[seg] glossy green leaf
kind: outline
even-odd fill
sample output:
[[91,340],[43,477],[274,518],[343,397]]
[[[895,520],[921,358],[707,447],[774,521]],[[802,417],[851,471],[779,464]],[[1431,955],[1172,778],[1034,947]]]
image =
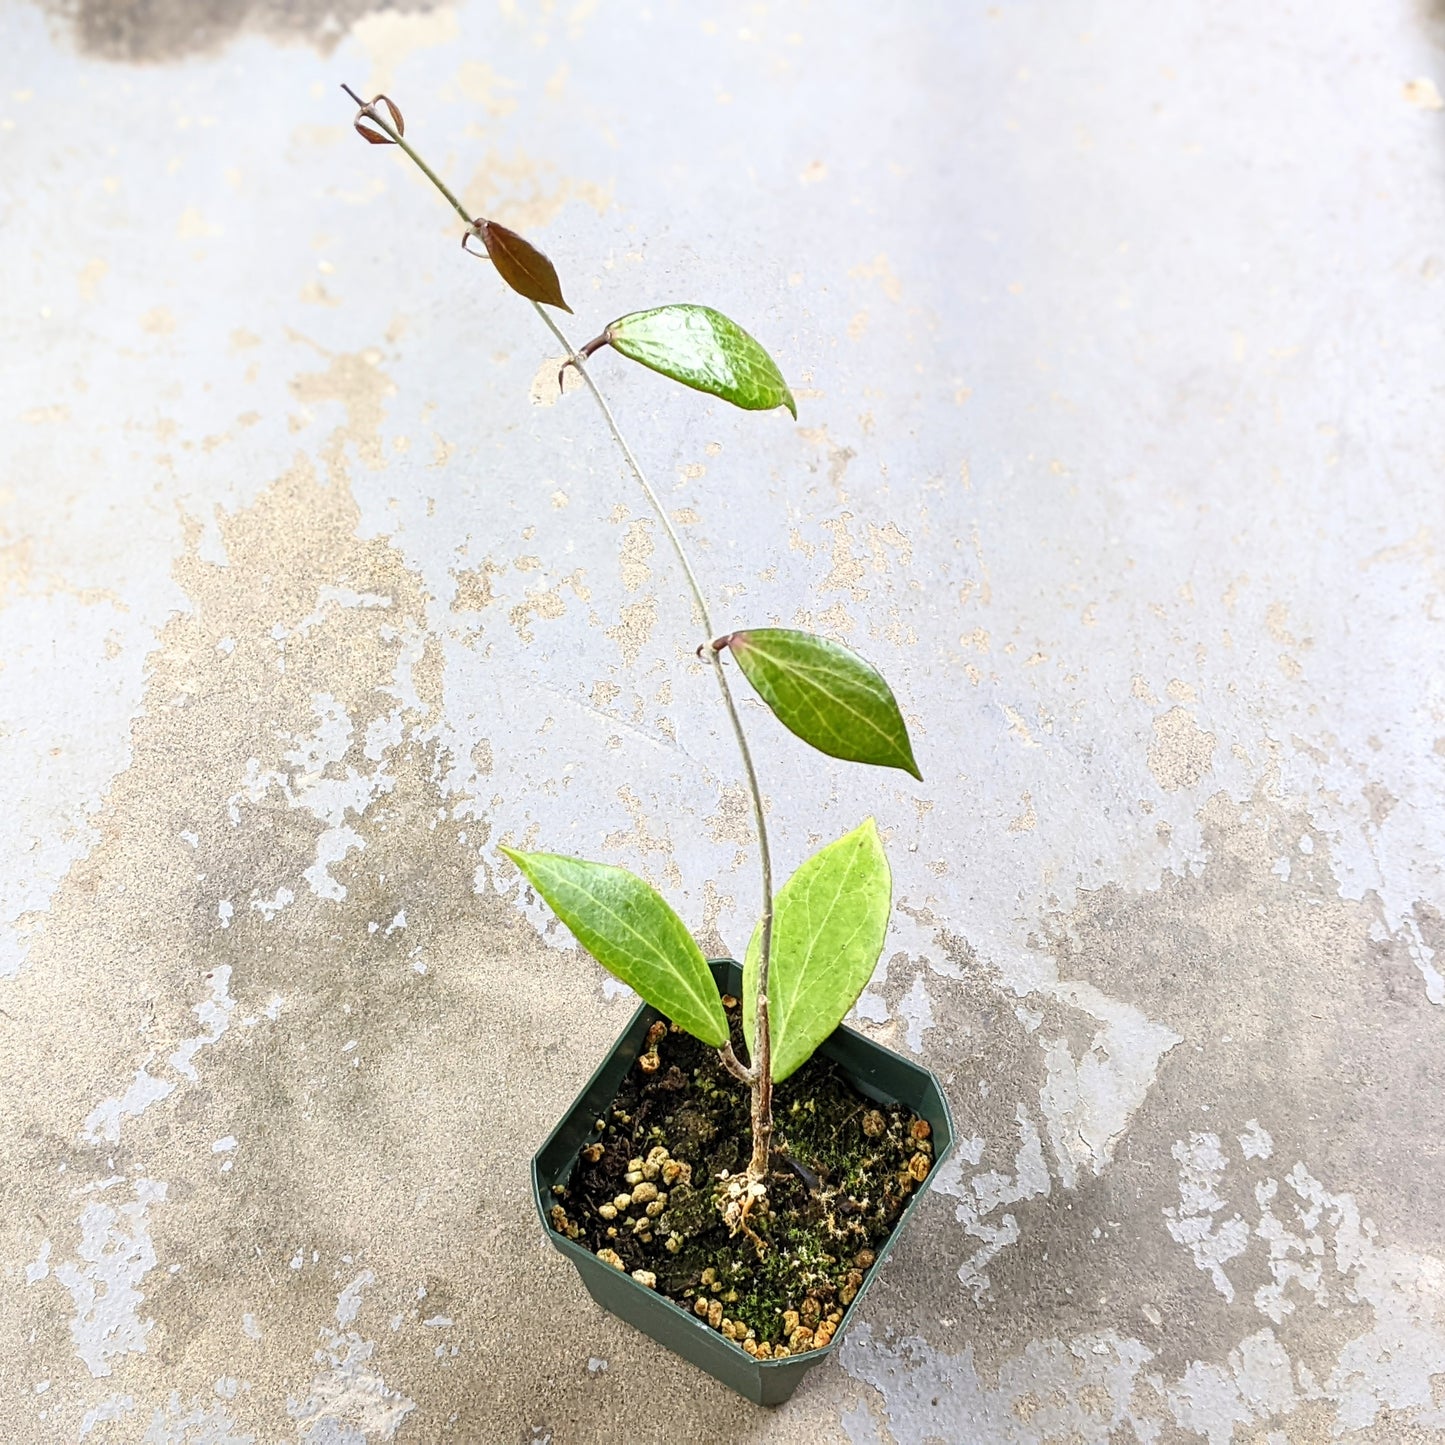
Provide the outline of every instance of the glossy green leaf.
[[[774,1081],[781,1081],[801,1066],[841,1023],[872,976],[883,947],[891,906],[891,874],[874,819],[869,820],[813,856],[794,873],[775,898],[768,990],[771,1038],[771,1071]],[[752,1053],[762,929],[757,928],[749,945],[744,964],[743,1024],[748,1047]]]
[[796,403],[778,367],[764,348],[736,323],[710,307],[688,304],[674,304],[627,315],[611,323],[602,336],[620,353],[691,388],[714,394],[745,410],[768,410],[784,405],[796,419]]
[[810,633],[793,629],[767,628],[736,632],[727,643],[748,681],[781,722],[796,735],[825,754],[846,760],[900,768],[921,780],[901,710],[885,679],[870,664],[846,647]]
[[728,1026],[717,988],[700,949],[677,914],[648,883],[625,869],[554,854],[523,853],[504,847],[500,850],[509,857],[582,945],[606,969],[675,1023],[707,1044],[718,1047],[728,1041]]

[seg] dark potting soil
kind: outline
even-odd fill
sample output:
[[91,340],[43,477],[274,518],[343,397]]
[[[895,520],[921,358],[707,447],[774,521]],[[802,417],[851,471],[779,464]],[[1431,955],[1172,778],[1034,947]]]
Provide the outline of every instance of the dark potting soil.
[[[929,1125],[905,1107],[878,1105],[858,1092],[830,1061],[817,1056],[774,1089],[774,1154],[765,1203],[756,1200],[735,1229],[723,1215],[741,1209],[751,1144],[750,1094],[719,1062],[715,1049],[660,1021],[582,1154],[568,1184],[554,1188],[552,1226],[685,1307],[758,1358],[775,1358],[827,1345],[916,1186],[926,1177],[933,1160]],[[743,1051],[739,1009],[732,998],[725,1000],[735,1049]]]

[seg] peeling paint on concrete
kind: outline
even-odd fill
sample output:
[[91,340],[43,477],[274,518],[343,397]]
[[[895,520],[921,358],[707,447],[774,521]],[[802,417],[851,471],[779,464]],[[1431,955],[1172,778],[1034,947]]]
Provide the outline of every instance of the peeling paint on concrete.
[[[128,1202],[113,1204],[99,1199],[86,1204],[79,1219],[80,1239],[75,1259],[56,1263],[53,1272],[56,1281],[69,1292],[76,1312],[70,1326],[76,1354],[94,1377],[107,1377],[113,1373],[115,1359],[133,1351],[143,1353],[155,1320],[141,1318],[139,1311],[145,1299],[139,1286],[158,1261],[149,1229],[148,1211],[166,1201],[167,1184],[138,1178]],[[102,1190],[124,1179],[100,1181]]]
[[372,1362],[376,1346],[351,1328],[361,1310],[363,1289],[374,1282],[375,1275],[364,1270],[339,1294],[335,1314],[337,1328],[322,1330],[323,1349],[317,1352],[316,1361],[325,1368],[315,1377],[306,1398],[292,1401],[288,1407],[302,1439],[324,1445],[366,1445],[370,1440],[391,1441],[404,1420],[416,1407],[415,1402],[387,1384]]
[[[0,215],[25,282],[1,297],[10,427],[0,429],[0,1021],[24,1086],[0,1123],[11,1193],[0,1234],[0,1433],[22,1441],[206,1443],[667,1438],[845,1441],[1407,1441],[1445,1438],[1439,1137],[1445,1137],[1442,808],[1439,336],[1439,17],[1407,3],[1059,15],[1048,7],[796,10],[358,4],[11,8],[6,41],[23,83],[0,94],[9,180]],[[607,856],[662,886],[713,951],[739,952],[756,910],[747,809],[674,568],[576,385],[557,392],[555,342],[457,247],[449,214],[395,156],[353,141],[339,79],[393,90],[414,134],[473,204],[531,232],[558,262],[584,329],[685,288],[749,322],[795,379],[803,423],[733,413],[602,354],[597,371],[695,555],[721,625],[810,625],[865,651],[903,698],[928,783],[799,761],[795,741],[746,700],[781,872],[871,812],[888,835],[899,909],[858,1025],[940,1070],[963,1141],[842,1350],[784,1410],[764,1417],[598,1312],[535,1234],[524,1163],[631,1007],[497,859],[498,842]]]
[[[1438,1262],[1414,1258],[1375,1241],[1376,1232],[1349,1195],[1334,1195],[1298,1163],[1283,1178],[1254,1175],[1252,1221],[1235,1214],[1228,1250],[1200,1251],[1198,1238],[1169,1227],[1231,1303],[1237,1303],[1221,1265],[1252,1250],[1267,1250],[1276,1283],[1257,1292],[1252,1311],[1274,1318],[1238,1340],[1218,1363],[1194,1360],[1173,1380],[1144,1342],[1106,1333],[1037,1342],[980,1376],[972,1348],[950,1357],[918,1339],[880,1340],[868,1326],[851,1332],[844,1343],[844,1367],[880,1392],[893,1438],[1045,1442],[1071,1430],[1082,1441],[1103,1441],[1125,1426],[1138,1441],[1162,1440],[1170,1426],[1219,1445],[1243,1438],[1238,1434],[1284,1425],[1279,1439],[1314,1438],[1312,1421],[1334,1420],[1331,1436],[1349,1438],[1392,1421],[1397,1433],[1374,1438],[1422,1439],[1445,1424],[1432,1382],[1445,1370],[1445,1334],[1441,1334],[1442,1276]],[[1367,1328],[1340,1343],[1332,1361],[1312,1364],[1291,1356],[1278,1332],[1286,1317],[1317,1310],[1338,1314],[1337,1302],[1365,1306]],[[1214,1136],[1176,1143],[1186,1217],[1197,1218],[1224,1205],[1213,1191],[1231,1164]],[[1239,1300],[1241,1315],[1252,1313],[1249,1300]]]
[[1197,787],[1210,767],[1216,746],[1216,735],[1199,727],[1193,715],[1183,707],[1176,706],[1156,718],[1153,725],[1153,736],[1148,755],[1149,770],[1160,787],[1171,791]]
[[1108,998],[1087,984],[1071,982],[1058,986],[1054,995],[1075,1005],[1103,1026],[1091,1039],[1089,1050],[1075,1059],[1064,1039],[1045,1039],[1042,1044],[1047,1077],[1039,1102],[1049,1122],[1049,1134],[1065,1186],[1072,1187],[1078,1169],[1087,1167],[1097,1174],[1112,1160],[1113,1151],[1156,1078],[1161,1059],[1183,1039],[1167,1027],[1149,1020],[1140,1010]]

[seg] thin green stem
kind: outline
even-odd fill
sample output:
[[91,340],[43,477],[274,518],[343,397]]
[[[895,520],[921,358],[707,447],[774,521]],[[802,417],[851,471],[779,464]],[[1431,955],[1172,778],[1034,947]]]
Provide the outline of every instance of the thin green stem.
[[[768,991],[774,905],[771,857],[762,795],[745,731],[720,657],[721,649],[709,643],[706,649],[744,767],[759,847],[762,904],[755,1026],[755,1050],[747,1074],[752,1087],[753,1152],[747,1173],[758,1182],[766,1177],[771,1149],[771,1048]],[[647,499],[681,566],[698,618],[710,638],[714,632],[706,600],[685,547],[665,507],[624,436],[609,405],[578,352],[549,312],[534,300],[532,307],[564,350],[590,392],[625,463]],[[342,88],[359,105],[361,114],[400,147],[445,198],[471,231],[476,224],[455,195],[388,119],[344,84]],[[740,1068],[729,1047],[723,1060],[735,1074]]]
[[[746,734],[721,660],[720,649],[709,643],[706,649],[744,767],[759,845],[762,908],[753,1057],[750,1061],[753,1078],[753,1153],[747,1173],[759,1181],[766,1176],[771,1148],[771,1048],[768,988],[773,916],[773,887],[771,857],[762,795]],[[710,635],[714,631],[705,598],[683,544],[663,504],[622,433],[614,415],[585,362],[552,316],[537,301],[531,304],[563,348],[592,395],[628,467],[649,502],[673,548],[686,579],[703,628]]]
[[711,619],[704,595],[682,541],[663,505],[622,433],[613,413],[582,358],[550,313],[541,304],[532,301],[533,308],[568,355],[569,360],[585,383],[602,414],[610,433],[633,476],[644,493],[667,537],[682,569],[703,629],[711,636],[713,630]]
[[389,120],[370,103],[364,101],[348,86],[343,84],[342,88],[359,106],[362,114],[388,136],[391,141],[400,147],[452,206],[470,229],[476,219],[469,215],[462,203]]

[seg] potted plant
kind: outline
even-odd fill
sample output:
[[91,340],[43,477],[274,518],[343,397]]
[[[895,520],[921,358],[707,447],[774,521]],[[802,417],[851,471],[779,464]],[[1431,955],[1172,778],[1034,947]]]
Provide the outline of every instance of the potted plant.
[[901,709],[883,676],[849,648],[805,631],[768,626],[718,633],[687,551],[586,364],[604,346],[685,385],[749,410],[796,409],[792,393],[769,353],[736,323],[707,306],[675,303],[626,314],[581,348],[572,346],[548,308],[569,311],[553,264],[525,239],[488,218],[473,218],[406,140],[401,112],[385,95],[367,102],[343,86],[359,107],[354,127],[369,143],[400,146],[462,217],[464,249],[477,243],[504,282],[530,302],[584,383],[677,558],[705,641],[697,648],[715,680],[751,800],[761,880],[761,913],[742,962],[706,959],[681,918],[649,883],[621,867],[548,853],[500,849],[591,955],[644,1000],[627,1028],[532,1161],[533,1193],[547,1237],[574,1262],[596,1300],[754,1401],[779,1404],[830,1349],[953,1141],[947,1103],[934,1075],[842,1025],[881,956],[891,908],[891,875],[878,829],[871,817],[806,860],[775,893],[762,795],[726,664],[730,662],[781,723],[805,743],[833,758],[919,772]]

